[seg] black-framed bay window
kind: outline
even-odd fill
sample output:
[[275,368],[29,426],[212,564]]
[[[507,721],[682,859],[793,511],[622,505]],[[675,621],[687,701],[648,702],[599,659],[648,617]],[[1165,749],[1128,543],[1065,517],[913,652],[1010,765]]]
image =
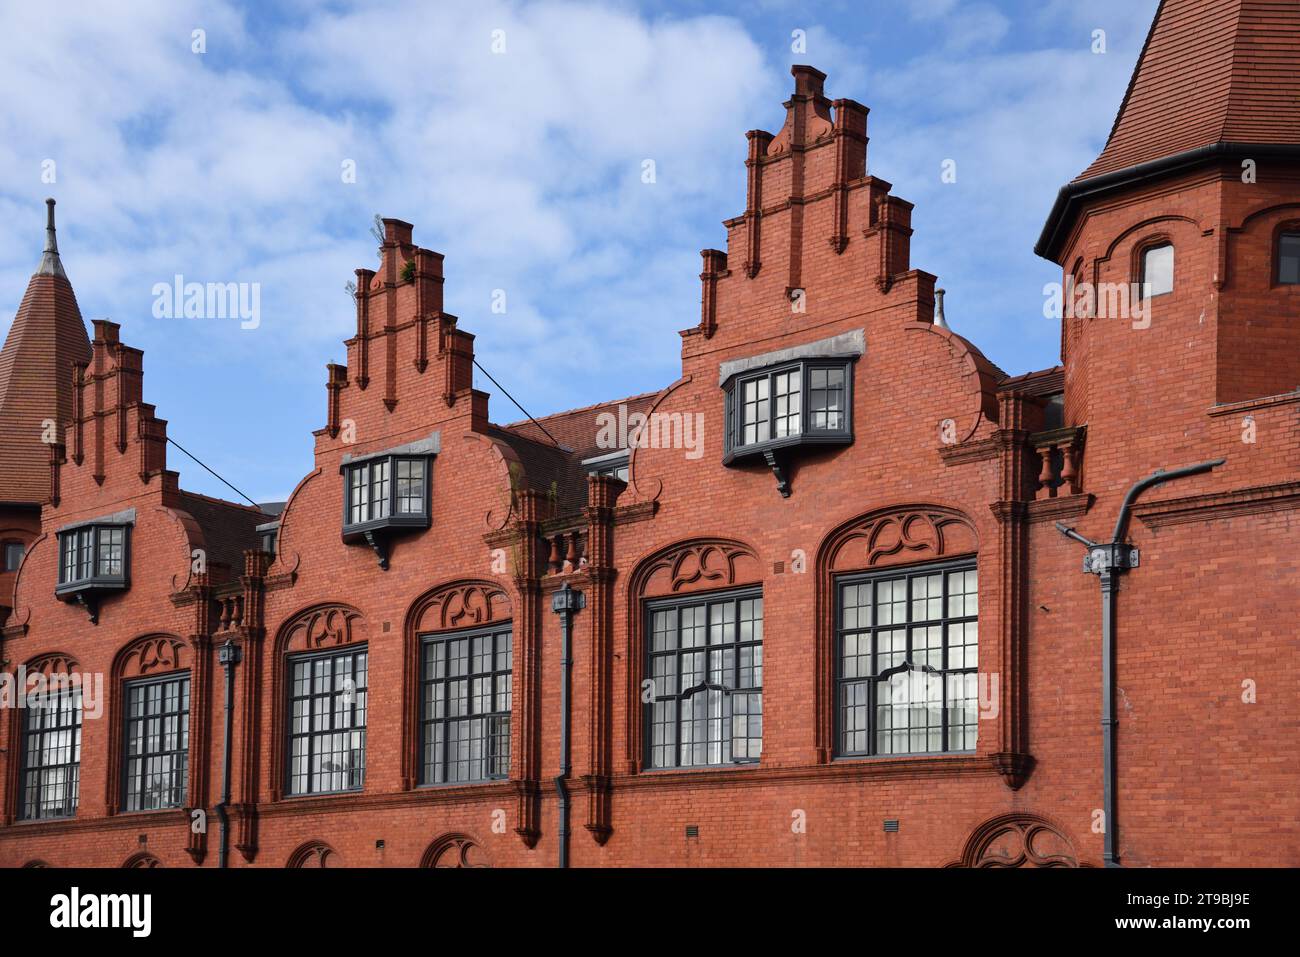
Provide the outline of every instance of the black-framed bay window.
[[976,563],[972,560],[841,576],[836,581],[837,757],[974,751],[977,732],[978,602]]
[[340,649],[294,655],[287,659],[289,680],[287,792],[290,796],[360,790],[364,783],[368,680],[368,653],[365,645]]
[[382,569],[388,567],[388,536],[397,531],[428,528],[431,522],[431,455],[380,454],[345,463],[341,468],[344,480],[342,539],[349,543],[363,541],[375,551]]
[[745,589],[687,598],[651,601],[647,606],[647,674],[653,686],[646,708],[646,767],[653,769],[726,765],[759,761],[762,749],[763,599],[760,589]]
[[725,463],[743,455],[796,445],[843,444],[852,441],[851,417],[853,360],[807,359],[733,376],[726,385],[727,436]]
[[129,586],[129,548],[130,526],[125,524],[93,523],[58,531],[60,560],[58,584],[55,593],[62,595],[88,590],[120,590]]
[[129,681],[125,684],[124,747],[123,775],[124,809],[129,812],[183,807],[186,798],[189,757],[190,677],[188,671],[154,678]]
[[23,713],[19,817],[25,821],[72,817],[78,806],[82,712],[81,687],[57,678],[61,682],[56,688],[38,696],[29,696]]
[[512,631],[509,623],[488,628],[422,637],[421,685],[422,691],[420,750],[421,758],[420,783],[426,785],[475,782],[507,778],[509,771],[511,736],[512,682]]
[[345,489],[344,529],[348,532],[356,532],[371,528],[399,525],[427,527],[429,520],[429,458],[423,457],[380,456],[344,465]]

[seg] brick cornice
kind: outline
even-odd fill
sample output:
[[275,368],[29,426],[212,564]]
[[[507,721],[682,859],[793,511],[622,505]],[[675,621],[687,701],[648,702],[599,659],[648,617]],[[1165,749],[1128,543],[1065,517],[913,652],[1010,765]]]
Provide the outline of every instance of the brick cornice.
[[1272,485],[1251,487],[1229,491],[1187,496],[1139,505],[1134,510],[1134,514],[1147,527],[1153,530],[1168,526],[1235,516],[1273,512],[1300,508],[1300,481]]

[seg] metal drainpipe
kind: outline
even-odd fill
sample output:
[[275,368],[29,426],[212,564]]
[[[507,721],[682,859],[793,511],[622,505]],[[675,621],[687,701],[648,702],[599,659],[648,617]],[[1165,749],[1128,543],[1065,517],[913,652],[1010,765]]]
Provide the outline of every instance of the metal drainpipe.
[[560,762],[559,773],[554,779],[557,795],[558,827],[558,868],[564,869],[569,866],[570,803],[566,780],[570,773],[570,744],[569,707],[571,656],[571,630],[573,614],[585,607],[585,596],[582,592],[573,590],[567,581],[552,597],[552,611],[561,616],[562,647],[561,652],[561,683]]
[[1104,830],[1103,863],[1105,867],[1118,867],[1117,780],[1115,758],[1117,720],[1115,705],[1115,678],[1116,598],[1121,574],[1139,566],[1139,550],[1124,541],[1131,509],[1137,498],[1149,488],[1177,479],[1209,471],[1225,462],[1223,458],[1169,471],[1159,470],[1134,484],[1125,494],[1110,543],[1092,542],[1059,521],[1055,526],[1062,534],[1084,545],[1088,549],[1082,571],[1098,576],[1101,590],[1102,612],[1102,670],[1101,711],[1103,778],[1103,822]]
[[232,724],[234,679],[234,668],[241,662],[241,648],[228,639],[219,649],[218,658],[225,674],[225,705],[223,739],[223,770],[221,799],[216,808],[219,820],[220,836],[218,868],[228,867],[229,835],[229,826],[227,810],[230,800],[231,754],[230,747]]

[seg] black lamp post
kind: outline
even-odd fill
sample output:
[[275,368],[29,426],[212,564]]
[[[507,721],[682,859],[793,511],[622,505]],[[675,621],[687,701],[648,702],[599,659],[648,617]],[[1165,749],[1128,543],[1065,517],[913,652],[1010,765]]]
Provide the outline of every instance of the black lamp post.
[[584,594],[571,588],[567,580],[552,598],[552,611],[560,616],[562,639],[561,662],[562,673],[561,678],[560,769],[554,780],[558,804],[558,868],[567,868],[569,855],[570,803],[566,780],[570,773],[570,747],[569,708],[571,656],[571,635],[573,614],[585,607],[586,602]]
[[225,680],[225,702],[223,744],[223,770],[221,799],[216,808],[219,820],[220,836],[218,863],[219,868],[227,868],[229,844],[229,832],[227,810],[230,798],[231,754],[230,748],[232,724],[234,682],[234,669],[242,659],[241,647],[229,639],[218,648],[218,661],[224,670]]

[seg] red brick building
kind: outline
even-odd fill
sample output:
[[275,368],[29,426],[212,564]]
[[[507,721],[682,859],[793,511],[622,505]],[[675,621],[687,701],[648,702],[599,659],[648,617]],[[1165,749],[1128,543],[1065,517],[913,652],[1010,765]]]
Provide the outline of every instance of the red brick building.
[[[278,513],[186,493],[167,464],[166,424],[144,400],[142,356],[101,320],[89,341],[51,231],[0,358],[0,525],[11,552],[3,577],[3,670],[26,704],[0,711],[0,864],[181,866],[240,866],[555,866],[565,849],[571,865],[1101,865],[1300,865],[1296,661],[1300,589],[1300,8],[1266,0],[1165,0],[1101,157],[1061,192],[1036,251],[1062,266],[1067,288],[1059,367],[1010,378],[941,320],[933,276],[910,263],[910,205],[866,169],[867,108],[823,94],[823,74],[800,65],[779,133],[748,132],[747,209],[726,223],[727,250],[704,250],[700,322],[682,332],[682,376],[660,391],[515,425],[493,425],[473,377],[474,337],[442,309],[443,255],[415,245],[412,225],[388,219],[380,269],[357,271],[357,326],[344,365],[330,365],[314,465]],[[1223,465],[1146,490],[1093,575],[1057,521],[1106,544],[1129,487],[1154,471],[1222,459]],[[1100,581],[1118,580],[1112,694],[1105,695]],[[1115,702],[1114,761],[1103,761],[1103,699]]]

